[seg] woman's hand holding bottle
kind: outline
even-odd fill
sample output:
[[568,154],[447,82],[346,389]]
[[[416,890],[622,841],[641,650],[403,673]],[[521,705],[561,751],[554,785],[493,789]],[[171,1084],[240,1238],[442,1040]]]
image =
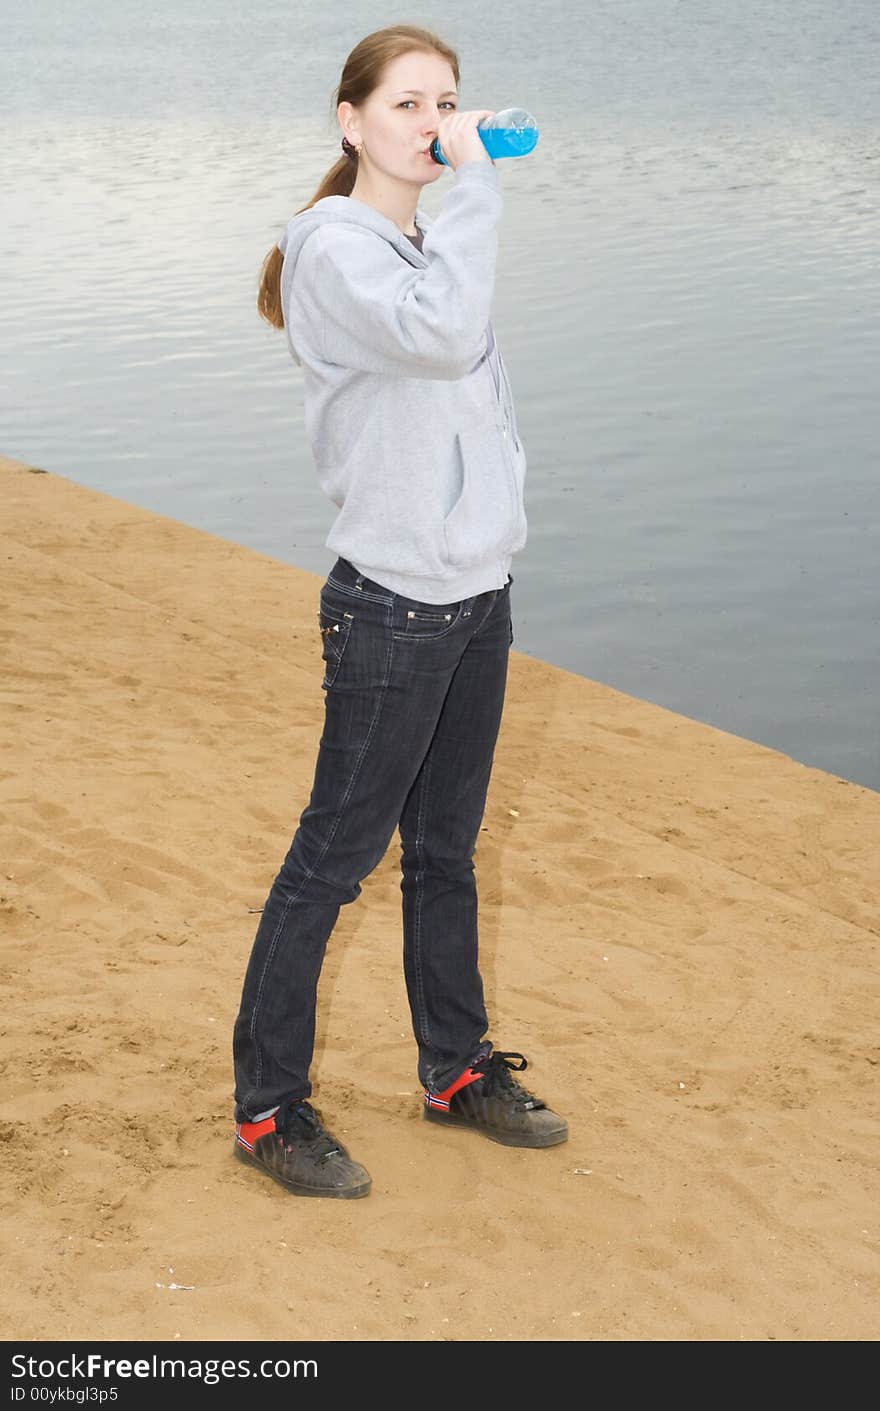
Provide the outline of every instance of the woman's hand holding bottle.
[[448,165],[455,169],[466,161],[481,160],[494,164],[477,130],[478,123],[485,118],[494,116],[494,110],[467,110],[441,115],[438,124],[438,141]]

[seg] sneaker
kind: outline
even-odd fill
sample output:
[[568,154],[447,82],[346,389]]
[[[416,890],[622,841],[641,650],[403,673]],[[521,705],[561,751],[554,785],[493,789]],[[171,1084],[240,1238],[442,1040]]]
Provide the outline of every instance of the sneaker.
[[346,1148],[331,1135],[322,1124],[321,1115],[307,1100],[289,1101],[261,1121],[236,1123],[234,1153],[244,1163],[261,1168],[287,1189],[298,1195],[338,1198],[357,1198],[369,1194],[372,1179],[365,1168],[350,1158]]
[[[511,1069],[522,1071],[529,1065],[521,1053],[493,1051],[470,1064],[443,1092],[435,1093],[425,1090],[424,1118],[437,1123],[475,1128],[494,1140],[506,1145],[526,1147],[545,1147],[564,1142],[568,1136],[567,1122],[521,1086],[511,1075]],[[522,1059],[520,1063],[507,1062],[513,1059]]]

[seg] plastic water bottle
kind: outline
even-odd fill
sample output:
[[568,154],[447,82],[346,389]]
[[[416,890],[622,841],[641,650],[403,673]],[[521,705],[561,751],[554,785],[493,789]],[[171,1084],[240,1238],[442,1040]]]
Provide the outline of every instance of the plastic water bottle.
[[[533,116],[522,108],[509,108],[479,122],[477,131],[490,158],[515,157],[526,155],[534,149],[539,135],[537,125]],[[439,139],[435,139],[431,149],[432,155],[439,164],[451,165],[442,154]]]

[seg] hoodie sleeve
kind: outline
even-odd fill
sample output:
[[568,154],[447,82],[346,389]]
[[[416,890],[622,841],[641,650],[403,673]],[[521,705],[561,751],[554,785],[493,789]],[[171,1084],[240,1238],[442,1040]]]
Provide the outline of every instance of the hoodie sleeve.
[[422,251],[429,267],[415,269],[373,230],[343,221],[322,225],[305,240],[294,273],[292,293],[306,316],[324,360],[352,369],[401,377],[456,379],[464,375],[484,352],[494,286],[498,244],[497,228],[503,203],[497,170],[492,163],[478,159],[460,164],[440,212],[425,235]]

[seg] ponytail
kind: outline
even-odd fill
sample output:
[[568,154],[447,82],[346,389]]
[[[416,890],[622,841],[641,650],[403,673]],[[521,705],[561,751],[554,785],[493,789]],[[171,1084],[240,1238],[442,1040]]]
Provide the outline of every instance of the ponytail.
[[[260,316],[277,329],[284,329],[284,317],[281,296],[281,274],[283,262],[283,254],[276,242],[268,252],[262,264],[257,302],[257,308]],[[354,185],[357,173],[357,161],[346,156],[341,156],[327,173],[309,202],[300,210],[307,210],[319,200],[332,195],[349,195]]]
[[[334,106],[338,109],[340,102],[349,102],[356,108],[362,105],[381,81],[384,70],[389,62],[402,54],[417,51],[438,55],[451,65],[456,85],[461,81],[457,54],[433,32],[416,26],[401,24],[376,31],[362,39],[347,58],[340,83],[334,95]],[[280,285],[283,257],[281,249],[275,243],[265,257],[261,270],[257,303],[259,315],[278,330],[285,327]],[[344,154],[328,171],[312,198],[301,210],[306,210],[325,197],[335,195],[349,196],[355,184],[358,168],[356,150],[343,141]]]

